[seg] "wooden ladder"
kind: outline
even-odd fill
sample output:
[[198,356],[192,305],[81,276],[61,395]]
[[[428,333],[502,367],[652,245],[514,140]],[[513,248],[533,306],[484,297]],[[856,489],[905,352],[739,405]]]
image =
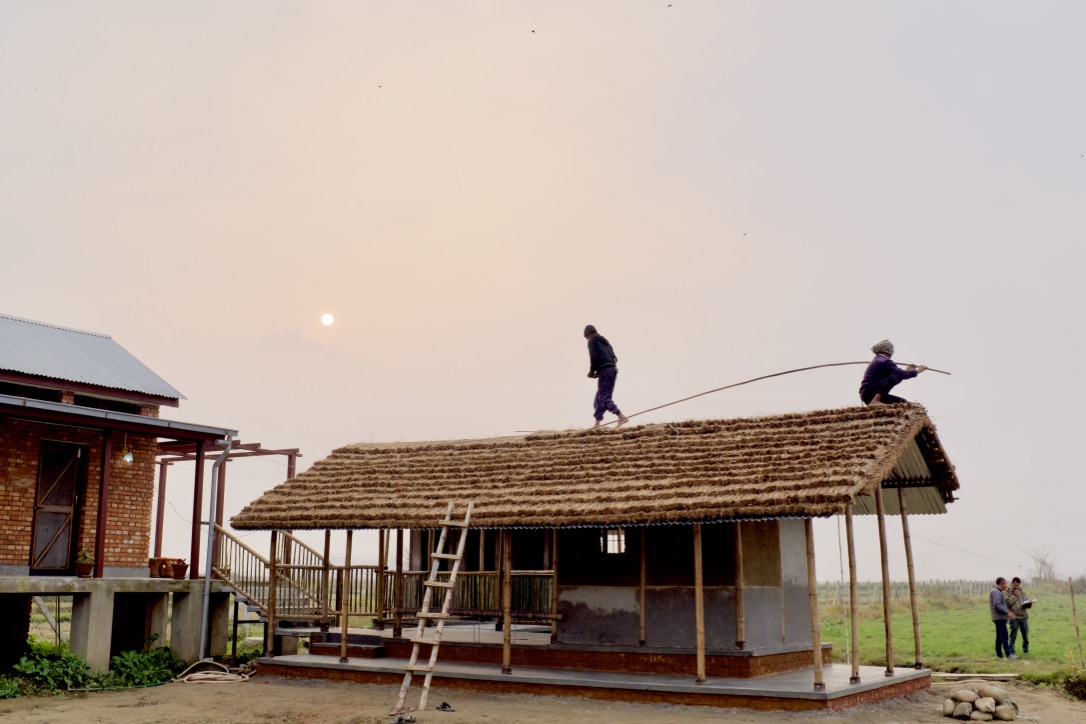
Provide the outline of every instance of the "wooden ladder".
[[[421,607],[417,614],[418,622],[417,634],[409,639],[413,644],[411,656],[405,668],[405,675],[396,706],[390,712],[390,717],[413,711],[405,705],[413,674],[417,672],[425,672],[424,684],[417,709],[421,712],[425,707],[443,633],[445,621],[450,617],[449,611],[457,576],[464,551],[474,503],[469,501],[463,521],[453,520],[455,501],[450,501],[441,524],[441,534],[435,550],[432,554],[429,578],[423,584],[425,590]],[[446,553],[445,549],[449,527],[461,529],[456,553]],[[435,588],[446,589],[441,613],[430,612],[432,593]],[[451,561],[449,580],[445,582],[436,580],[441,564],[444,560]],[[428,664],[418,664],[420,645],[432,646]],[[424,633],[429,620],[437,620],[434,638],[427,638]]]

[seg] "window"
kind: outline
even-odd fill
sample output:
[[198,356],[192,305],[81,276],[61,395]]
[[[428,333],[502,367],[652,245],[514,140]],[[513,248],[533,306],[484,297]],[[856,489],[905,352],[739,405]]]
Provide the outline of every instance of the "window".
[[608,554],[621,554],[625,552],[625,544],[624,531],[621,529],[607,529],[601,532],[601,552]]

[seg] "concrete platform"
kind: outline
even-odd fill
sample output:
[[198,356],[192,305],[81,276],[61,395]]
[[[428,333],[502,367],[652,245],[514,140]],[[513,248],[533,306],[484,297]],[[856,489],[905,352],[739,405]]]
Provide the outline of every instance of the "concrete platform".
[[[464,688],[499,693],[529,693],[646,702],[778,710],[835,710],[895,697],[926,689],[930,686],[932,672],[927,669],[900,669],[892,676],[886,676],[882,667],[860,667],[860,684],[849,683],[851,667],[840,664],[823,666],[825,690],[814,691],[813,668],[756,678],[711,678],[699,685],[689,676],[617,673],[516,666],[511,674],[503,675],[499,666],[456,662],[439,662],[433,676],[433,686],[445,688]],[[347,663],[340,663],[338,657],[307,654],[258,659],[259,673],[298,678],[320,678],[384,684],[402,682],[404,661],[399,659],[352,659]]]

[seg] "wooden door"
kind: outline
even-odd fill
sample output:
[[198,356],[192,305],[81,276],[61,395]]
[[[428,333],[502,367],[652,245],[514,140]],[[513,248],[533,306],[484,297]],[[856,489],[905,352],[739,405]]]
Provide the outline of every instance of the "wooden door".
[[34,514],[30,564],[30,573],[61,574],[73,572],[77,541],[79,500],[82,493],[87,449],[83,446],[62,442],[42,441],[40,447]]

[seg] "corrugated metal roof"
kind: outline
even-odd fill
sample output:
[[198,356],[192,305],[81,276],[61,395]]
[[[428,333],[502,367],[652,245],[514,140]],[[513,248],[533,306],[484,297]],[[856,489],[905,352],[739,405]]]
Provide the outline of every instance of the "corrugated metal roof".
[[9,371],[175,399],[185,399],[183,395],[107,335],[82,331],[0,314],[0,369]]

